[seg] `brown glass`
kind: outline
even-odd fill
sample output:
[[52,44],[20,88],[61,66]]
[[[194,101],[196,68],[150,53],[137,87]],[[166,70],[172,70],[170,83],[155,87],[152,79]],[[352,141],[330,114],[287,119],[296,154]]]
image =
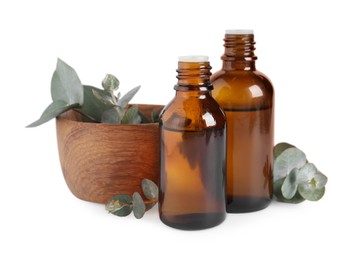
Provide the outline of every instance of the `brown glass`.
[[255,68],[255,62],[257,58],[254,54],[254,34],[241,35],[225,34],[225,52],[222,57],[223,67],[210,78],[214,87],[213,96],[225,111],[227,120],[227,212],[234,213],[257,211],[268,206],[272,197],[272,157],[274,126],[274,90],[269,79]]
[[191,230],[210,228],[223,222],[225,218],[225,171],[226,135],[225,114],[211,95],[210,72],[210,66],[208,62],[178,62],[178,83],[175,87],[176,93],[175,97],[164,109],[160,118],[161,140],[161,171],[159,205],[160,220],[167,225],[178,229]]

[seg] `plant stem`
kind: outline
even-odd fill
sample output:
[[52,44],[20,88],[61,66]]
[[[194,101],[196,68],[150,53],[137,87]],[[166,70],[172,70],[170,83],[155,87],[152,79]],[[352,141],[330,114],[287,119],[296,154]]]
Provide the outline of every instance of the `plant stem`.
[[87,118],[95,123],[101,123],[98,121],[94,118],[82,112],[82,111],[75,108],[72,110]]
[[[146,205],[147,204],[157,203],[158,201],[158,199],[154,199],[150,200],[144,200],[144,204]],[[131,203],[126,203],[120,202],[118,203],[122,206],[130,206],[133,204]]]
[[[114,103],[114,104],[118,104],[118,100],[115,95],[113,90],[112,92],[111,90],[111,94],[112,100]],[[115,109],[117,112],[119,116],[119,122],[118,122],[120,125],[122,118],[121,112],[119,107],[115,107]]]
[[158,201],[158,199],[151,199],[153,200],[148,200],[144,201],[144,205],[145,204],[157,203]]

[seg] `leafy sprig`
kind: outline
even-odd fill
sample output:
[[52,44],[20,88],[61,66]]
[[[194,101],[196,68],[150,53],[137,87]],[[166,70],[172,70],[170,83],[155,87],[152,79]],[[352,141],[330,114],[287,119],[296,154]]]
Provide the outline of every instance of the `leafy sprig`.
[[131,90],[127,93],[121,98],[121,94],[119,91],[116,95],[115,91],[119,89],[119,80],[114,76],[108,73],[102,82],[102,86],[106,92],[101,92],[96,89],[92,90],[94,96],[102,102],[112,108],[110,108],[102,113],[101,120],[102,123],[118,124],[137,124],[141,123],[141,118],[138,112],[138,108],[134,106],[127,108],[128,104],[133,97],[138,91],[141,87],[139,86]]
[[138,107],[128,105],[140,88],[140,86],[134,88],[127,93],[121,98],[120,92],[115,93],[119,88],[120,80],[108,73],[102,82],[102,89],[82,84],[75,70],[70,66],[58,58],[56,68],[53,74],[51,82],[51,96],[53,101],[45,110],[39,119],[27,126],[32,127],[38,126],[54,118],[71,109],[80,114],[84,122],[98,122],[116,124],[135,124],[151,122],[138,110]]
[[280,201],[290,203],[299,203],[305,200],[316,201],[322,198],[325,192],[325,186],[327,182],[327,177],[319,171],[313,163],[309,163],[304,152],[292,145],[287,143],[279,143],[274,148],[273,186],[273,190],[275,198]]
[[152,181],[148,179],[143,179],[141,185],[142,191],[146,199],[145,201],[138,192],[134,192],[132,196],[126,194],[122,194],[116,195],[111,198],[106,205],[106,210],[110,213],[119,216],[127,216],[133,212],[135,217],[138,219],[142,218],[147,210],[151,209],[158,201],[158,188],[156,184]]

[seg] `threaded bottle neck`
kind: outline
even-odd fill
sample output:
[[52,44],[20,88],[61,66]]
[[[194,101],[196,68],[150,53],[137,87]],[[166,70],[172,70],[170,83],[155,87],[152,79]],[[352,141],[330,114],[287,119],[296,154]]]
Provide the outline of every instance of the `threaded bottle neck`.
[[177,73],[178,84],[175,87],[176,90],[209,90],[213,89],[213,88],[210,82],[211,71],[211,67],[208,61],[208,56],[184,56],[179,58]]
[[255,61],[257,58],[254,53],[255,49],[255,43],[253,34],[245,34],[225,33],[224,43],[225,51],[221,58],[223,61],[223,70],[255,70]]

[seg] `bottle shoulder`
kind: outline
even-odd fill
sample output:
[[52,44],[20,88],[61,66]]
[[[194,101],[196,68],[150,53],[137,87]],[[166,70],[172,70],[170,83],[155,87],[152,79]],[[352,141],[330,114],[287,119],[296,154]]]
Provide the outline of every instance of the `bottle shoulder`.
[[211,83],[221,88],[224,84],[232,86],[236,86],[246,88],[250,87],[253,85],[257,85],[269,89],[267,90],[273,89],[272,83],[268,77],[263,73],[259,71],[255,70],[256,71],[235,70],[227,71],[221,70],[214,73],[211,77]]
[[214,87],[213,96],[224,109],[246,109],[257,108],[272,107],[274,100],[274,89],[271,82],[267,76],[261,72],[257,71],[245,71],[241,70],[225,71],[221,70],[213,74],[211,81]]
[[225,115],[224,112],[217,102],[216,102],[210,94],[205,96],[193,97],[187,98],[175,97],[163,110],[160,117],[160,124],[166,128],[180,130],[196,131],[200,130],[204,130],[210,128],[224,128],[226,123]]

